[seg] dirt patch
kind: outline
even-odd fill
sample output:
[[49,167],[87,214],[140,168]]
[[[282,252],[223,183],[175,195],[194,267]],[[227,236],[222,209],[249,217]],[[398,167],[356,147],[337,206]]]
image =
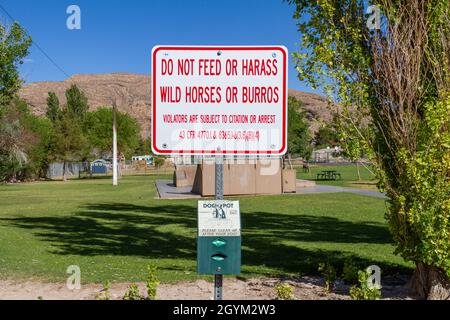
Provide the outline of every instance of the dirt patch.
[[[255,278],[243,280],[235,278],[224,278],[224,300],[266,300],[277,299],[274,287],[279,282],[287,283],[294,287],[295,299],[306,300],[350,300],[348,294],[350,286],[340,281],[334,282],[334,288],[330,294],[326,295],[323,289],[323,279],[315,277],[300,277],[287,279],[271,278]],[[80,290],[69,290],[64,283],[48,283],[32,280],[27,281],[7,280],[0,280],[0,299],[23,300],[34,300],[38,299],[51,300],[94,300],[102,290],[103,286],[99,284],[90,284],[82,285]],[[162,300],[213,300],[213,283],[205,280],[188,281],[169,284],[161,284],[158,288],[157,299]],[[382,296],[387,299],[411,299],[408,293],[407,277],[397,277],[388,279],[383,283]],[[112,283],[110,290],[110,299],[121,299],[131,283]],[[137,283],[142,295],[145,295],[145,283]]]

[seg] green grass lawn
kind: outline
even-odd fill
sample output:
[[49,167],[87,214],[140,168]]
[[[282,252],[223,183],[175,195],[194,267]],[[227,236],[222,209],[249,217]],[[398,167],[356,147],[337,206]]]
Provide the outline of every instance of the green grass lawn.
[[[158,275],[163,282],[196,278],[196,200],[156,200],[155,176],[123,177],[118,187],[112,187],[110,179],[76,180],[65,182],[41,182],[0,186],[0,277],[17,279],[24,278],[34,278],[53,281],[63,281],[67,276],[65,272],[69,265],[77,265],[81,267],[83,283],[111,281],[135,281],[144,280],[147,264],[155,264],[159,267]],[[240,197],[243,231],[242,276],[306,274],[316,274],[318,262],[329,261],[339,269],[346,257],[353,257],[363,265],[378,264],[385,273],[408,272],[411,266],[393,254],[394,248],[384,220],[385,203],[382,199],[344,193],[335,194],[256,196]]]
[[[319,184],[323,184],[348,187],[368,189],[373,191],[377,190],[375,177],[373,173],[369,169],[360,164],[360,173],[361,179],[359,182],[358,179],[356,165],[335,166],[331,165],[327,166],[321,165],[311,165],[310,173],[305,173],[302,168],[297,168],[297,178],[299,179],[312,180]],[[324,170],[335,170],[341,174],[341,180],[331,181],[326,181],[316,180],[317,174]]]

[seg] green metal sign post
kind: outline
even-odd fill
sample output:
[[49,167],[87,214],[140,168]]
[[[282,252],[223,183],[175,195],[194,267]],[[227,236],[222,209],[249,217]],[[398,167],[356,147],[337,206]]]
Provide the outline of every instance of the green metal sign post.
[[204,201],[198,201],[198,227],[197,250],[197,270],[199,274],[214,274],[214,300],[222,300],[222,291],[223,275],[240,274],[241,260],[241,241],[240,218],[239,201],[227,201],[223,200],[223,184],[222,180],[223,170],[223,155],[216,156],[215,177],[215,186],[216,200]]

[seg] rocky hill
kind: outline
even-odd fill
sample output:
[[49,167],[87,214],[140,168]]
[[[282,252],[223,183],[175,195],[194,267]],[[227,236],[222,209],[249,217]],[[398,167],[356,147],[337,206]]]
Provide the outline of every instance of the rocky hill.
[[[66,104],[64,93],[67,88],[73,83],[80,87],[85,93],[89,101],[90,108],[93,110],[99,107],[111,105],[115,101],[119,110],[128,113],[140,123],[142,137],[148,137],[150,133],[151,107],[151,81],[150,76],[138,74],[120,73],[113,73],[109,74],[95,74],[75,75],[61,82],[39,82],[31,83],[25,86],[20,90],[19,95],[28,102],[33,112],[38,115],[45,115],[46,107],[46,100],[48,92],[52,91],[56,93],[62,105]],[[303,107],[306,111],[308,120],[311,126],[311,131],[315,132],[322,122],[327,122],[331,120],[331,114],[327,105],[327,99],[320,95],[302,92],[297,90],[289,89],[289,95],[295,97],[303,102]]]

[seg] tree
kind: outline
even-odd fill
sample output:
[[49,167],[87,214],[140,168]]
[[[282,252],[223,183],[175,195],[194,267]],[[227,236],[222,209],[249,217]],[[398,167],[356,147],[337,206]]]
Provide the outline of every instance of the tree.
[[25,119],[25,124],[30,131],[38,137],[38,142],[34,145],[32,147],[29,153],[29,162],[27,167],[30,177],[35,178],[42,178],[46,177],[48,167],[50,163],[52,147],[53,125],[49,119],[43,117],[39,117],[31,114]]
[[329,146],[333,146],[333,147],[339,144],[339,136],[335,129],[332,126],[328,125],[323,125],[325,126],[321,126],[315,134],[314,139],[315,145],[319,148],[321,148]]
[[153,162],[155,166],[158,170],[160,168],[164,165],[165,161],[165,158],[156,156],[156,157],[153,158]]
[[47,103],[47,109],[46,114],[47,118],[51,120],[53,122],[55,122],[58,117],[59,117],[60,107],[59,99],[58,98],[54,92],[48,92]]
[[53,135],[48,145],[48,149],[49,159],[54,160],[58,160],[63,162],[63,180],[66,181],[67,177],[67,162],[79,161],[87,158],[90,151],[85,130],[85,121],[88,110],[88,100],[83,92],[73,83],[65,92],[67,103],[64,109],[60,111],[59,100],[54,92],[49,92],[47,100],[47,117],[53,122]]
[[47,148],[51,135],[52,126],[48,119],[39,117],[31,113],[26,102],[15,96],[5,109],[4,116],[0,118],[0,149],[0,181],[19,180],[44,176],[48,163]]
[[[341,114],[347,121],[348,136],[359,140],[358,147],[374,162],[382,186],[389,198],[386,217],[399,254],[417,265],[413,280],[417,293],[426,298],[448,298],[450,291],[450,192],[449,184],[450,166],[450,3],[446,0],[385,0],[371,1],[378,7],[371,7],[372,12],[380,12],[381,25],[377,26],[366,19],[367,2],[362,0],[290,0],[297,5],[295,14],[302,37],[302,52],[293,54],[299,73],[299,78],[307,81],[314,87],[323,89],[331,99],[342,107]],[[369,124],[360,126],[365,120]]]
[[67,110],[72,113],[79,119],[83,121],[88,110],[88,100],[83,91],[82,91],[74,84],[72,84],[69,89],[66,90],[65,94],[67,101]]
[[341,150],[342,148],[341,155],[355,163],[357,172],[358,181],[361,181],[360,166],[360,160],[366,156],[367,146],[359,136],[359,132],[369,132],[367,119],[361,118],[357,109],[352,108],[345,111],[347,113],[338,114],[335,120],[336,126],[339,133],[339,139]]
[[7,181],[16,180],[20,174],[21,171],[29,160],[26,152],[27,144],[23,137],[26,135],[21,125],[18,113],[14,110],[9,109],[5,110],[0,118],[0,181]]
[[360,167],[360,160],[363,156],[363,152],[364,148],[361,147],[360,143],[360,139],[354,137],[350,137],[347,135],[344,136],[346,137],[341,140],[343,149],[342,155],[352,161],[356,166],[357,174],[357,178],[359,182],[361,180]]
[[151,145],[151,138],[146,138],[144,139],[140,139],[139,141],[139,145],[135,151],[136,154],[141,155],[150,155],[152,154]]
[[[91,148],[96,149],[100,156],[112,153],[112,108],[108,107],[103,107],[91,112],[87,113],[84,124],[84,128]],[[140,140],[140,127],[136,120],[125,113],[121,112],[116,112],[117,121],[118,143],[118,150],[127,157],[131,156],[139,146]]]
[[22,83],[17,69],[19,65],[28,54],[29,47],[31,44],[31,38],[27,35],[25,31],[18,23],[14,23],[8,28],[0,23],[0,181],[16,179],[27,160],[26,148],[28,140],[24,138],[28,134],[21,126],[19,113],[11,104],[16,92],[18,91]]
[[48,119],[43,117],[38,117],[31,112],[26,101],[16,97],[13,101],[16,109],[19,113],[19,118],[21,126],[26,134],[23,135],[22,139],[27,142],[26,155],[27,153],[28,161],[22,171],[22,178],[36,178],[45,177],[49,162],[49,152],[53,130],[52,122]]
[[62,111],[60,116],[54,124],[54,133],[53,137],[54,153],[53,157],[55,160],[59,160],[63,162],[63,181],[66,181],[67,171],[67,162],[77,161],[86,156],[86,147],[87,141],[83,132],[82,126],[77,115],[66,109]]
[[15,22],[8,28],[0,23],[0,107],[7,105],[11,101],[15,94],[19,89],[22,83],[17,69],[19,64],[23,64],[23,59],[28,55],[30,46],[32,42],[31,38],[27,35],[25,30],[16,22]]
[[288,100],[288,151],[289,159],[292,154],[296,154],[301,156],[305,159],[309,159],[311,152],[309,131],[309,125],[305,118],[305,113],[301,111],[301,101],[300,101],[293,97],[289,97]]

